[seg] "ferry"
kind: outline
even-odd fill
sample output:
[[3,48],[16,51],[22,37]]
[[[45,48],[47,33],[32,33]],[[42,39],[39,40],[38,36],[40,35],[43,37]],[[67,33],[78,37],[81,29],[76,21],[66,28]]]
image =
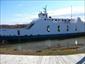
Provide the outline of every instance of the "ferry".
[[77,19],[69,18],[52,18],[50,15],[49,17],[46,9],[45,7],[44,10],[45,11],[39,12],[38,17],[37,19],[32,20],[32,21],[29,26],[28,24],[26,27],[22,28],[14,29],[4,28],[0,28],[0,41],[6,40],[7,41],[12,41],[15,40],[13,41],[20,40],[33,40],[48,39],[59,39],[72,37],[81,36],[85,36],[85,22],[84,22],[79,18],[81,17],[75,18]]

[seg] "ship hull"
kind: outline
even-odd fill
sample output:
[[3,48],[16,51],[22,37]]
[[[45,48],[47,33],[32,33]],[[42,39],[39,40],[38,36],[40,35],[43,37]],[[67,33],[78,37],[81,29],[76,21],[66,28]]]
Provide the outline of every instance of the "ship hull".
[[7,41],[33,41],[40,40],[53,39],[64,39],[77,37],[81,36],[85,36],[85,32],[80,32],[82,33],[72,33],[66,34],[68,33],[64,34],[57,34],[43,35],[34,35],[26,36],[28,35],[22,36],[0,36],[0,41],[6,40]]

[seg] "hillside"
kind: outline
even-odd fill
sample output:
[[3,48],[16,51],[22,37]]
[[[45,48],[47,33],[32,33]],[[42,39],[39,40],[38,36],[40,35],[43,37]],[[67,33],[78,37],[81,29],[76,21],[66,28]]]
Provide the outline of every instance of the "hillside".
[[0,25],[0,29],[3,28],[15,29],[16,28],[23,28],[27,26],[29,24],[20,24],[18,25]]

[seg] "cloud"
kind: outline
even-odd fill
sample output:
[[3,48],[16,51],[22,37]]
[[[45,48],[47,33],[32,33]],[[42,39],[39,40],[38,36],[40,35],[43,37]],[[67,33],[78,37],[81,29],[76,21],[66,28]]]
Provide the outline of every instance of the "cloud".
[[[48,10],[48,15],[53,17],[60,18],[71,18],[71,7],[66,7],[68,8],[62,8],[54,10]],[[16,19],[12,20],[13,23],[16,24],[30,23],[32,20],[37,18],[39,17],[35,14],[30,15],[27,13],[28,14],[18,13],[16,14],[15,15]],[[72,7],[72,13],[73,17],[72,15],[73,18],[81,17],[82,20],[85,21],[85,15],[84,17],[85,12],[84,11],[84,7],[75,6],[77,7]],[[16,23],[14,23],[14,22],[15,22]]]
[[71,14],[71,10],[72,12],[72,14],[76,14],[85,13],[84,11],[84,7],[79,6],[81,7],[77,6],[74,6],[76,7],[70,7],[62,8],[54,10],[48,11],[48,14],[53,16],[57,16],[64,15]]

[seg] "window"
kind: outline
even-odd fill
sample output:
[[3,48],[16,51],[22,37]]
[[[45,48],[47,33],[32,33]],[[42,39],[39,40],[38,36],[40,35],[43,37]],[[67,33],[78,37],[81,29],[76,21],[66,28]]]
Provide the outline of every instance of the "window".
[[64,21],[66,22],[68,20],[65,19]]
[[70,19],[67,20],[70,21]]
[[53,22],[53,19],[52,20]]
[[58,19],[59,22],[61,19]]
[[44,20],[46,21],[46,17]]
[[60,32],[60,25],[58,25],[58,30],[56,31]]
[[69,31],[69,26],[67,24],[67,31]]
[[30,23],[27,28],[28,29],[30,29],[34,24],[35,23]]
[[51,16],[48,17],[51,18]]
[[45,16],[45,14],[42,15]]
[[77,28],[75,28],[75,31],[77,31]]
[[77,29],[77,25],[75,25],[75,31],[79,30]]
[[54,20],[57,21],[57,19]]
[[68,27],[67,30],[68,31],[69,31]]
[[18,29],[17,34],[20,35],[20,30],[19,31]]
[[47,31],[50,32],[50,26],[48,24],[47,29]]

